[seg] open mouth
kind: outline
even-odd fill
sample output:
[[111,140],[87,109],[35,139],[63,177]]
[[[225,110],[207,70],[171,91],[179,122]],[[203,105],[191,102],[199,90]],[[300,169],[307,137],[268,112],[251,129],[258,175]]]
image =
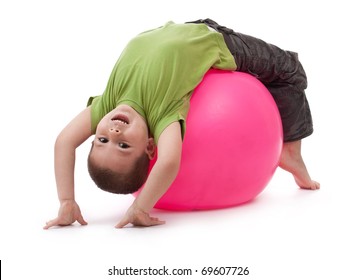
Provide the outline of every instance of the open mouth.
[[119,114],[117,115],[115,115],[111,120],[111,121],[116,122],[118,122],[126,125],[129,124],[129,121],[128,117],[124,116],[126,115]]

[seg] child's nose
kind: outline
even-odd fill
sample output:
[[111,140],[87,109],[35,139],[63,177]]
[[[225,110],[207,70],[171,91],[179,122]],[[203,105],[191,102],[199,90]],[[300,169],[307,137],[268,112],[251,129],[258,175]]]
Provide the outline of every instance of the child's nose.
[[115,133],[120,133],[120,130],[117,128],[110,128],[110,130],[109,128],[110,132]]

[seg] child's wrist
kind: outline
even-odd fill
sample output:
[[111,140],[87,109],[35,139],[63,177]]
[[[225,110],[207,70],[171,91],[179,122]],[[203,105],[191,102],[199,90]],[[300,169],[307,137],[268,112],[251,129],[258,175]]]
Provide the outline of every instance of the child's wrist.
[[145,205],[141,205],[140,202],[137,201],[137,199],[133,202],[132,207],[135,209],[144,213],[148,214],[150,210],[151,209],[146,209],[148,208],[143,206]]
[[61,205],[69,203],[71,203],[75,202],[75,200],[70,198],[66,199],[68,198],[64,199],[59,199]]

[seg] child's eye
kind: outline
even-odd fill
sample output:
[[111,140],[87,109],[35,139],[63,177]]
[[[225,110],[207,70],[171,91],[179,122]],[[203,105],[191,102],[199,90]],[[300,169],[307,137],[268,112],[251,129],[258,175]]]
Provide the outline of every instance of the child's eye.
[[120,142],[119,145],[120,148],[125,149],[129,148],[130,146],[125,143]]
[[102,143],[107,143],[108,141],[109,140],[103,137],[101,137],[97,139]]

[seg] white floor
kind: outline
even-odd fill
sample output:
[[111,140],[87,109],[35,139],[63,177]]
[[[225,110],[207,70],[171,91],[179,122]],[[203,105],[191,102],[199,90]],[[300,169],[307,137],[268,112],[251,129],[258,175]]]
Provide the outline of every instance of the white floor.
[[[326,1],[320,6],[301,1],[291,3],[284,1],[227,1],[233,8],[219,10],[212,1],[177,1],[135,1],[119,5],[117,1],[61,1],[59,5],[48,1],[18,1],[0,5],[0,22],[2,38],[0,58],[1,126],[0,219],[0,256],[3,279],[114,279],[108,273],[110,268],[145,268],[192,269],[194,274],[183,279],[202,279],[201,272],[204,267],[248,267],[249,275],[240,277],[246,279],[356,279],[354,264],[356,247],[355,212],[355,129],[354,88],[355,43],[348,37],[353,36],[351,1],[343,0],[334,5]],[[70,118],[85,106],[87,96],[101,94],[115,60],[129,38],[141,31],[158,26],[168,20],[182,21],[210,17],[239,31],[259,37],[288,49],[298,51],[309,78],[308,96],[315,122],[315,133],[304,141],[304,156],[312,176],[321,182],[322,189],[316,192],[299,190],[290,175],[278,169],[268,187],[251,203],[223,210],[195,212],[172,212],[155,210],[154,214],[168,222],[162,227],[113,229],[133,199],[131,196],[115,196],[99,191],[90,180],[86,170],[86,157],[90,141],[78,149],[76,172],[77,200],[89,225],[84,227],[78,225],[46,231],[41,229],[45,222],[56,215],[58,205],[53,174],[53,143],[57,134]],[[114,276],[123,279],[147,279],[147,276]],[[210,279],[227,279],[232,276],[211,276]],[[175,275],[161,279],[179,279]]]

